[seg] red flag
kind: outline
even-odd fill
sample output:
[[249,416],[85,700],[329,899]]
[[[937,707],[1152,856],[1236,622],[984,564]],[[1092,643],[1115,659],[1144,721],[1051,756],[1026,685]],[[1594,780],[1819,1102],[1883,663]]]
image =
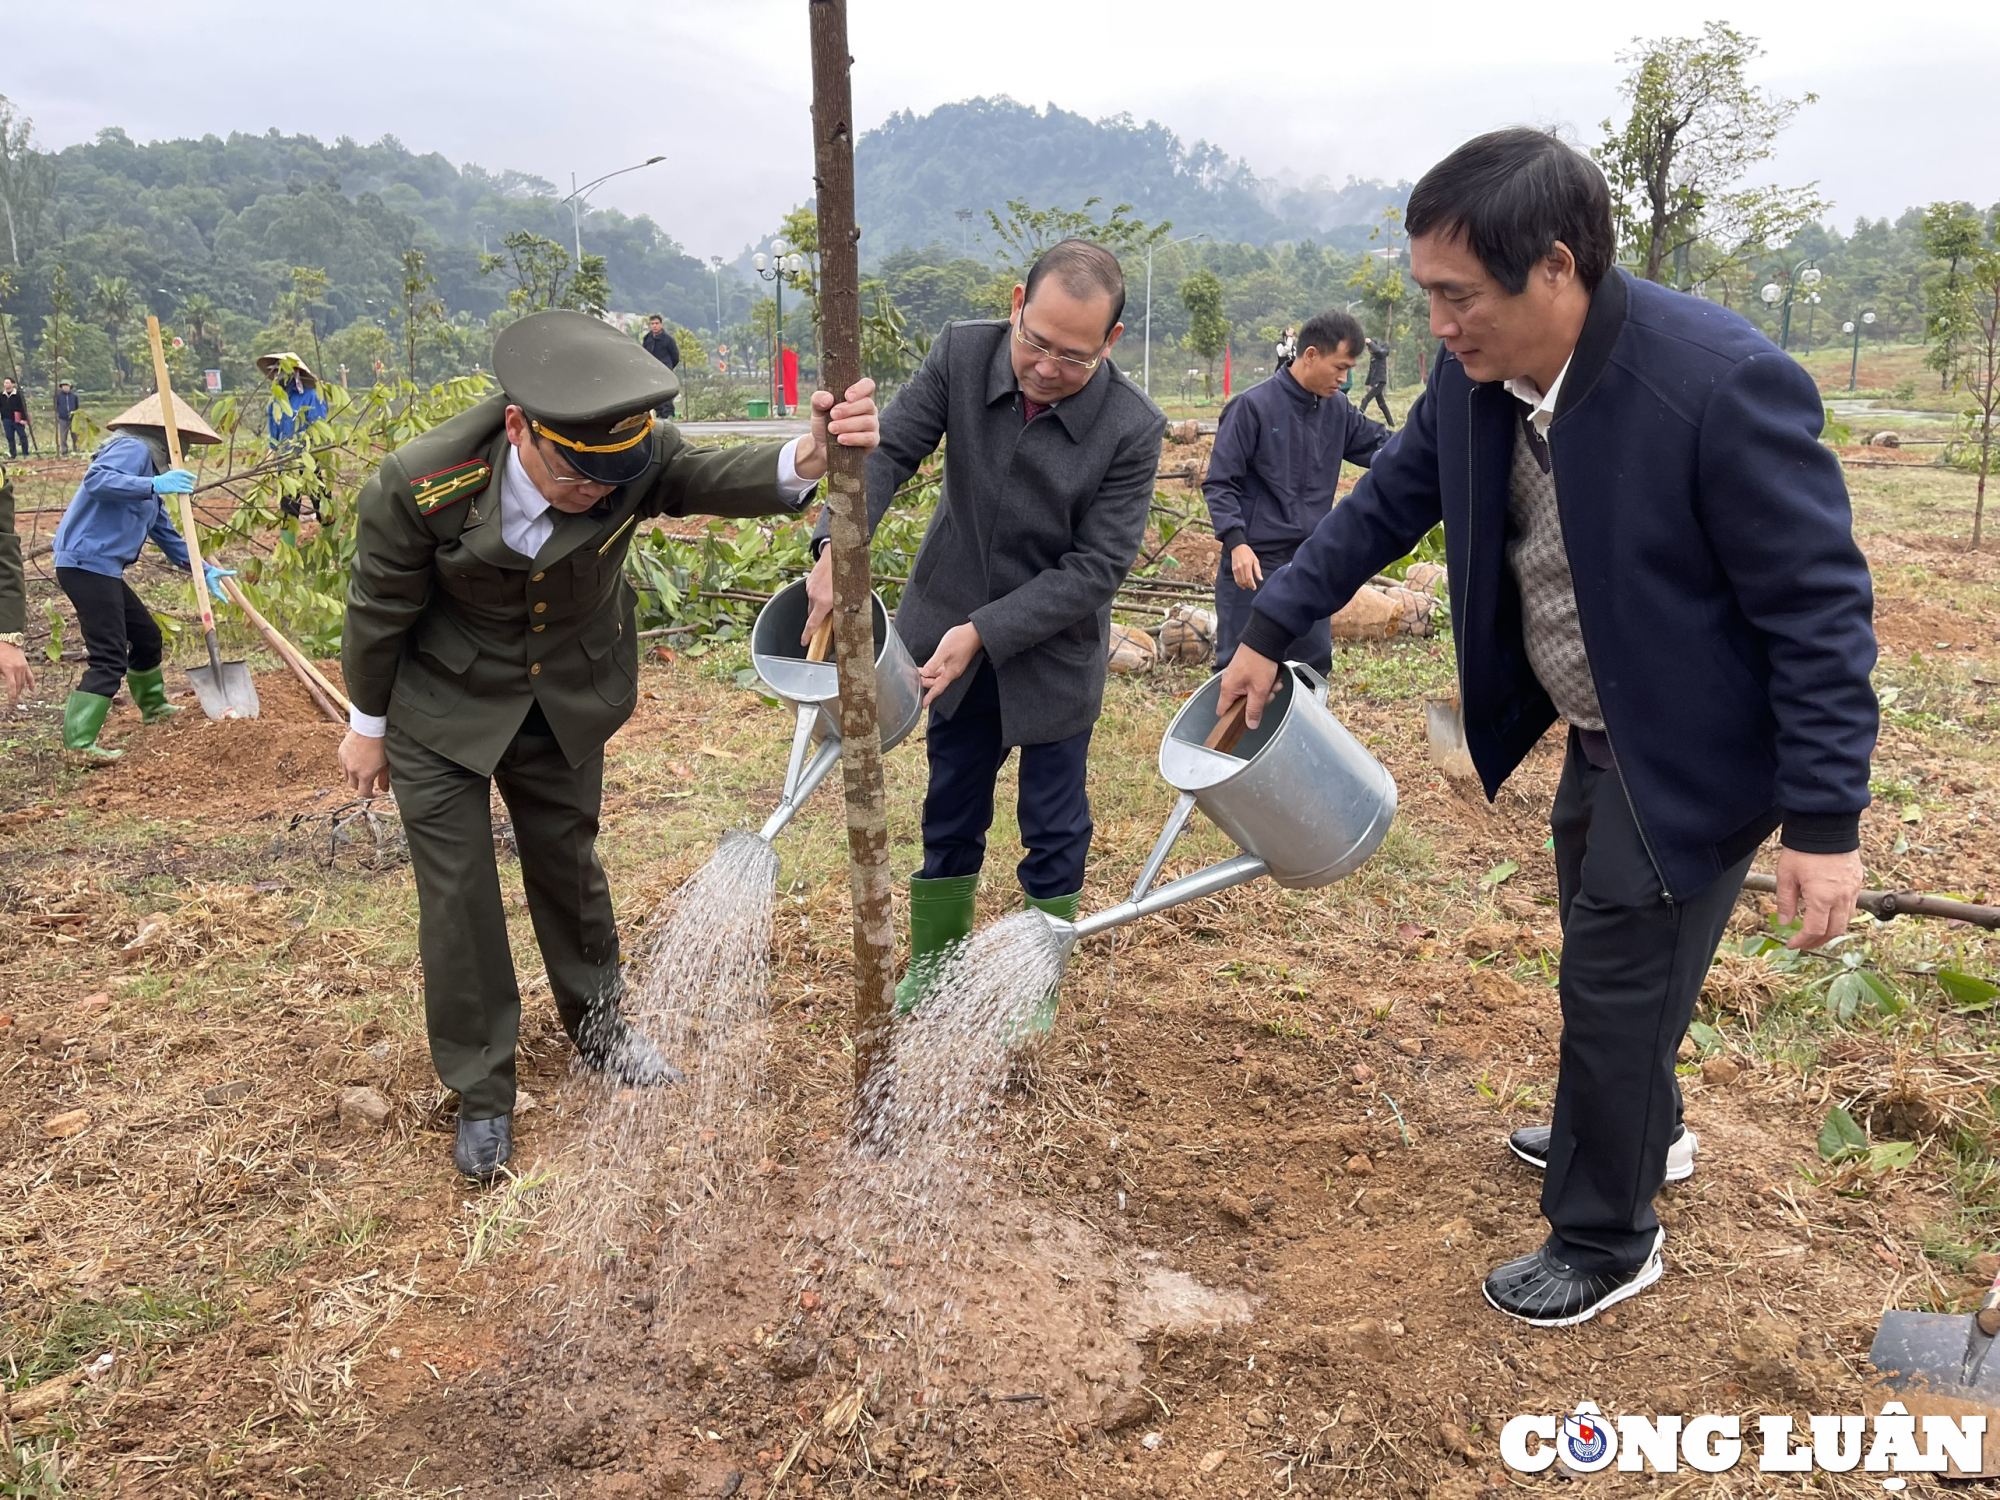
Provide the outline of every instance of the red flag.
[[798,401],[799,368],[797,350],[785,348],[782,355],[782,399],[784,406],[788,409],[796,408]]
[[1223,391],[1226,402],[1229,398],[1231,391],[1232,365],[1230,348],[1226,345],[1224,359],[1223,382]]

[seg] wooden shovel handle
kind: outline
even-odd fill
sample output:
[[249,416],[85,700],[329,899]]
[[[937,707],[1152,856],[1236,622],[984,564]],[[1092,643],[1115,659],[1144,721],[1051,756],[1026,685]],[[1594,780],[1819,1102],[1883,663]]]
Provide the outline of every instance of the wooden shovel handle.
[[1248,698],[1238,698],[1218,721],[1204,742],[1205,748],[1227,754],[1232,752],[1247,728]]
[[832,644],[834,621],[830,612],[817,629],[808,646],[806,660],[812,662],[820,662],[826,660]]
[[[184,466],[176,416],[158,316],[148,314],[147,329],[171,466],[177,469]],[[213,612],[196,527],[196,518],[191,496],[185,494],[180,497],[181,527],[189,554],[195,594],[205,634],[212,637],[214,632]]]

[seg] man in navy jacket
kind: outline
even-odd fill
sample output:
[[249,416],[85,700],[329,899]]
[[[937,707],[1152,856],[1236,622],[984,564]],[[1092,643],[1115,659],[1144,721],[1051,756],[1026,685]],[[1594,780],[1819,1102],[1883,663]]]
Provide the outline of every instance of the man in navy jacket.
[[1569,721],[1568,754],[1551,816],[1564,940],[1560,990],[1564,1024],[1552,1126],[1516,1134],[1515,1154],[1546,1171],[1541,1207],[1553,1230],[1541,1248],[1490,1273],[1484,1294],[1501,1311],[1545,1327],[1580,1322],[1659,1279],[1663,1236],[1651,1205],[1679,1136],[1683,1167],[1693,1169],[1673,1074],[1675,1052],[1754,851],[1776,829],[1779,918],[1801,921],[1791,946],[1814,947],[1846,929],[1863,876],[1857,836],[1877,727],[1871,590],[1837,460],[1817,442],[1824,412],[1812,379],[1735,313],[1618,271],[1608,191],[1596,166],[1548,134],[1515,128],[1469,141],[1424,176],[1408,204],[1413,268],[1443,347],[1423,398],[1356,488],[1262,591],[1219,698],[1263,707],[1284,645],[1443,520],[1467,745],[1490,797],[1559,716]]
[[[1264,578],[1286,563],[1332,507],[1343,460],[1365,467],[1389,436],[1388,429],[1357,414],[1340,390],[1365,346],[1360,324],[1346,311],[1329,310],[1309,319],[1296,337],[1297,357],[1270,378],[1248,389],[1224,409],[1202,491],[1221,547],[1216,583],[1218,667],[1225,667],[1234,653]],[[1331,634],[1327,617],[1321,615],[1283,657],[1305,661],[1324,674],[1331,671]]]

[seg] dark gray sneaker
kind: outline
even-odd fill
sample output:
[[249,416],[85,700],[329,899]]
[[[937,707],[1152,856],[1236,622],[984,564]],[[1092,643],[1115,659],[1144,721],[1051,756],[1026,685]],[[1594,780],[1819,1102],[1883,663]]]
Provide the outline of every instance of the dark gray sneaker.
[[512,1150],[511,1115],[474,1120],[461,1116],[458,1120],[453,1162],[464,1176],[483,1184],[489,1184],[497,1177],[510,1159]]
[[[1507,1140],[1508,1147],[1515,1156],[1535,1170],[1546,1171],[1552,1133],[1549,1126],[1533,1126],[1514,1131]],[[1698,1135],[1682,1125],[1668,1148],[1665,1181],[1676,1182],[1685,1180],[1693,1176],[1698,1150]]]
[[1664,1231],[1659,1232],[1649,1256],[1640,1267],[1623,1273],[1591,1275],[1577,1271],[1553,1254],[1546,1243],[1533,1253],[1502,1264],[1489,1273],[1482,1288],[1487,1301],[1499,1311],[1537,1327],[1563,1327],[1583,1323],[1605,1309],[1648,1288],[1662,1278]]

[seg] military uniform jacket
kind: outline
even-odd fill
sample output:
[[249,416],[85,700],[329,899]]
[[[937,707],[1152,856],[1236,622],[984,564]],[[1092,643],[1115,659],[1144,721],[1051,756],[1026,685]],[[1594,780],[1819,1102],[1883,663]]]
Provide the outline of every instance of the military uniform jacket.
[[777,485],[779,443],[707,451],[689,446],[671,423],[654,423],[652,464],[639,479],[616,489],[587,514],[550,513],[555,528],[534,559],[522,559],[501,538],[501,478],[508,455],[504,396],[496,395],[392,452],[361,492],[342,647],[346,691],[359,712],[381,716],[431,749],[479,774],[490,774],[536,701],[573,766],[597,752],[634,711],[638,660],[633,592],[624,579],[624,560],[638,524],[653,517],[696,513],[741,517],[790,512],[796,505]]

